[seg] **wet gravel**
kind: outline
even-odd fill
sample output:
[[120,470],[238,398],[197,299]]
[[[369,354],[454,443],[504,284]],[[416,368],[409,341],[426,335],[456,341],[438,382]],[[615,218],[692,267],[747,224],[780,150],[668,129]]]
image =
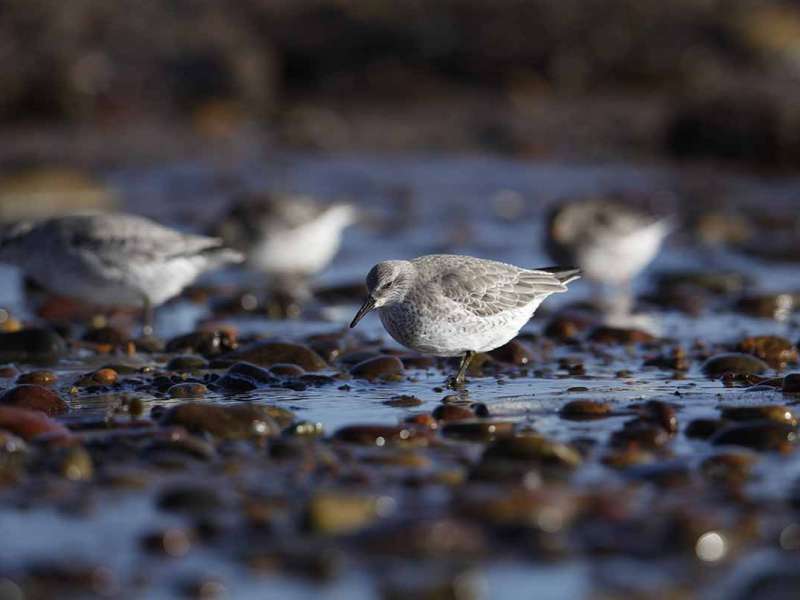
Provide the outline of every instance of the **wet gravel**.
[[[588,188],[670,189],[679,199],[692,172],[561,166],[543,182],[536,167],[503,161],[329,161],[314,158],[281,165],[285,182],[357,198],[369,218],[346,242],[337,265],[320,279],[316,300],[274,299],[246,274],[222,274],[160,311],[156,339],[139,339],[126,313],[96,327],[30,313],[10,270],[0,271],[9,309],[0,337],[0,532],[0,595],[11,598],[80,597],[294,598],[512,598],[536,593],[540,598],[789,598],[797,583],[792,568],[799,547],[797,438],[800,391],[797,342],[800,337],[793,301],[800,284],[785,261],[769,262],[735,245],[704,247],[703,229],[687,223],[637,285],[637,315],[609,321],[599,313],[585,284],[551,303],[507,346],[474,358],[465,390],[447,389],[444,381],[456,368],[454,361],[417,355],[395,345],[372,317],[355,333],[346,328],[362,292],[360,279],[374,260],[446,250],[472,253],[537,267],[547,262],[536,242],[545,201]],[[112,171],[107,178],[131,197],[141,193],[144,211],[175,219],[187,204],[158,204],[168,180],[201,189],[207,171]],[[754,177],[730,179],[753,206],[772,191],[777,212],[800,184]],[[400,179],[415,191],[410,215],[385,200]],[[299,309],[298,319],[267,319],[277,306]],[[771,224],[751,222],[752,236],[769,236]],[[479,202],[503,194],[520,202]]]

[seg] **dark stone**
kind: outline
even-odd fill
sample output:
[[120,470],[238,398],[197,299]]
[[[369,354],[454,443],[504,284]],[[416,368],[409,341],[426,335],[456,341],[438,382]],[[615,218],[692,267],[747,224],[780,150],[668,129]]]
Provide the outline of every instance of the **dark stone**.
[[32,384],[42,386],[50,386],[56,383],[58,378],[56,374],[48,371],[31,371],[33,372],[22,373],[17,379],[17,384]]
[[66,344],[62,337],[53,331],[45,328],[30,328],[14,332],[0,333],[0,361],[5,362],[13,361],[22,362],[47,362],[55,360],[66,352]]
[[792,342],[785,338],[779,336],[769,335],[764,336],[750,337],[743,340],[739,343],[735,349],[739,352],[753,355],[765,361],[771,366],[775,368],[782,368],[789,364],[798,364],[798,353],[797,349]]
[[276,364],[286,363],[296,365],[309,372],[321,371],[329,368],[327,364],[317,353],[307,346],[282,342],[264,341],[255,344],[227,355],[226,358],[234,359],[240,361],[249,362],[262,367],[269,367]]
[[404,367],[402,361],[398,358],[394,356],[378,356],[380,357],[371,358],[358,363],[350,369],[350,374],[355,377],[366,378],[385,378],[391,376],[404,375]]
[[469,407],[455,404],[443,404],[436,407],[433,412],[434,418],[440,421],[459,421],[469,419],[474,419],[476,415]]
[[174,357],[167,362],[164,368],[169,371],[192,371],[204,369],[208,367],[209,363],[206,359],[200,356],[184,355]]
[[737,445],[751,448],[758,451],[785,451],[795,444],[797,430],[796,426],[777,423],[773,421],[753,421],[728,425],[716,433],[711,437],[710,442],[715,445]]
[[519,366],[527,365],[534,360],[534,355],[530,348],[522,342],[516,340],[512,340],[506,344],[493,350],[488,353],[494,360],[504,363],[513,364]]
[[165,350],[170,353],[175,353],[182,352],[199,354],[205,357],[214,357],[231,350],[235,347],[235,342],[232,335],[225,331],[197,331],[171,339],[167,343]]
[[589,335],[588,340],[596,343],[612,345],[644,343],[654,341],[656,338],[652,335],[644,331],[633,329],[616,328],[607,326],[598,326]]
[[728,425],[726,421],[719,419],[695,419],[689,423],[683,433],[689,438],[702,439],[707,439]]
[[501,460],[524,461],[536,463],[545,466],[555,466],[565,468],[575,468],[583,461],[580,453],[572,446],[555,441],[538,434],[508,437],[501,437],[490,444],[486,449],[483,455],[483,461]]
[[167,390],[167,394],[172,398],[193,398],[202,396],[208,392],[208,388],[203,384],[195,382],[187,382],[173,385]]
[[62,424],[48,417],[41,412],[27,409],[8,406],[0,406],[0,430],[5,430],[27,441],[31,441],[41,436],[68,439],[72,436],[70,430]]
[[382,446],[392,444],[408,444],[425,443],[434,435],[428,430],[402,426],[380,425],[351,425],[338,429],[332,437],[336,440],[357,444]]
[[769,370],[769,365],[762,360],[748,354],[738,353],[725,353],[709,358],[702,366],[703,373],[710,377],[719,377],[726,373],[732,373],[738,375],[745,375],[762,374]]
[[165,411],[160,420],[163,425],[181,425],[191,432],[204,432],[223,439],[232,440],[244,440],[254,438],[275,436],[281,432],[278,425],[261,406],[250,404],[243,404],[227,406],[194,402],[187,402],[170,408]]
[[22,384],[5,391],[0,398],[0,405],[5,406],[10,406],[32,410],[38,410],[47,414],[57,414],[68,410],[69,406],[62,398],[52,391],[42,386],[29,384]]
[[563,418],[579,420],[606,417],[612,412],[612,406],[610,403],[592,400],[574,400],[564,405],[559,413]]

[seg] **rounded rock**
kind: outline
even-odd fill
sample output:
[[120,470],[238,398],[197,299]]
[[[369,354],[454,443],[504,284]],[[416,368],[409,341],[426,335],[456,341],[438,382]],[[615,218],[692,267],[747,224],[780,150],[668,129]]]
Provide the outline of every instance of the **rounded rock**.
[[350,370],[350,374],[359,378],[386,378],[392,376],[399,376],[404,374],[404,367],[402,361],[398,358],[394,356],[380,356],[357,363]]
[[579,452],[573,447],[550,439],[540,435],[523,435],[519,436],[501,438],[496,440],[488,446],[483,455],[483,460],[515,460],[535,462],[547,466],[553,466],[569,468],[575,468],[583,461]]
[[59,396],[54,392],[42,386],[30,384],[22,384],[5,391],[0,397],[0,405],[40,411],[50,415],[65,412],[69,407],[67,403]]
[[181,425],[191,432],[206,432],[213,436],[228,440],[246,440],[254,438],[275,436],[280,434],[280,428],[275,421],[256,405],[247,404],[226,406],[194,402],[187,402],[167,409],[161,417],[160,422],[164,425]]
[[599,418],[607,416],[612,412],[612,404],[605,402],[585,399],[571,401],[564,405],[560,411],[561,418],[581,420],[582,419],[588,419]]
[[208,392],[208,388],[203,384],[195,382],[187,382],[173,385],[166,391],[170,398],[189,398],[200,397]]
[[180,355],[174,357],[167,362],[164,368],[169,371],[192,371],[201,370],[207,368],[209,364],[208,360],[200,356],[190,355]]
[[17,384],[32,384],[42,386],[50,386],[56,383],[58,378],[56,374],[49,371],[34,371],[21,374],[17,379]]
[[749,354],[739,353],[725,353],[709,358],[702,366],[702,370],[704,374],[710,377],[719,377],[726,373],[730,373],[743,375],[762,374],[769,370],[769,365],[762,360]]
[[267,341],[257,343],[242,350],[238,350],[226,357],[240,361],[249,362],[262,367],[270,367],[276,364],[289,364],[296,365],[308,372],[316,372],[329,368],[326,362],[313,350],[307,346],[282,342]]

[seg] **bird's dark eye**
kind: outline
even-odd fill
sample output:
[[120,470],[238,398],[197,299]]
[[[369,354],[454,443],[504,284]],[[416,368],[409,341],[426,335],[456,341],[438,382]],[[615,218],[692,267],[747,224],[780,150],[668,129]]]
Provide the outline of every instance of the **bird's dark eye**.
[[390,288],[392,287],[394,282],[392,280],[385,285],[385,288]]

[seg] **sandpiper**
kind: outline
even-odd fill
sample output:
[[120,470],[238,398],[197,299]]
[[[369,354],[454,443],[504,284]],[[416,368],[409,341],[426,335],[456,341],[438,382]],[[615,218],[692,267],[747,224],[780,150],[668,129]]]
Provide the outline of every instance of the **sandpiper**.
[[542,301],[552,293],[568,291],[566,285],[580,276],[580,270],[572,267],[550,267],[532,271],[500,262],[459,255],[427,255],[410,261],[398,260],[381,262],[372,268],[366,279],[368,297],[349,326],[354,327],[370,311],[377,308],[383,326],[396,341],[412,350],[444,357],[463,356],[454,383],[462,384],[466,370],[475,353],[489,351],[508,343],[529,320]]
[[253,194],[238,199],[217,226],[214,232],[228,245],[247,254],[247,265],[275,279],[279,284],[306,279],[319,273],[329,265],[339,248],[344,229],[356,221],[357,213],[354,205],[339,203],[324,206],[305,196],[288,195]]
[[25,275],[52,292],[103,306],[144,307],[144,334],[152,334],[153,308],[176,296],[202,273],[227,263],[241,262],[245,257],[239,252],[225,247],[221,239],[184,233],[163,226],[149,219],[128,214],[94,213],[72,215],[37,221],[22,222],[6,227],[0,234],[0,261],[18,267]]
[[629,287],[631,280],[653,260],[664,240],[674,228],[672,218],[657,217],[644,210],[616,200],[596,198],[588,198],[559,205],[550,212],[547,225],[546,247],[554,261],[578,265],[589,279],[598,284],[610,284],[616,287],[619,293],[614,306],[615,310],[627,311],[630,307],[631,299]]

